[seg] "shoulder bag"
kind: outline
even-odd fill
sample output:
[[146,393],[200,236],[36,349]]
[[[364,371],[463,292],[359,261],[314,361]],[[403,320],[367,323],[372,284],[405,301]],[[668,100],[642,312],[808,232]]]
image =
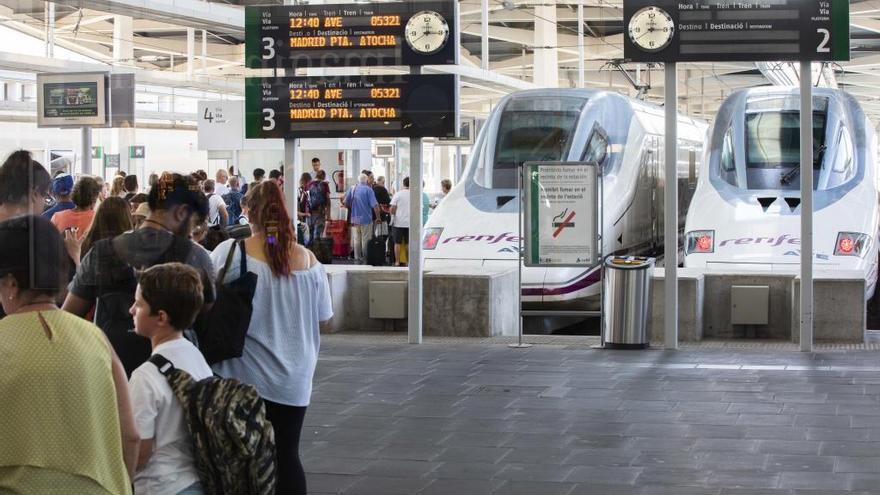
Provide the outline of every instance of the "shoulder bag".
[[[239,240],[231,247],[225,263],[216,280],[216,300],[209,312],[198,319],[194,327],[198,340],[198,345],[208,363],[212,364],[229,359],[241,357],[253,309],[253,299],[257,282],[257,274],[248,271],[244,240]],[[239,277],[234,280],[224,284],[225,278],[233,259],[237,246],[241,253]]]

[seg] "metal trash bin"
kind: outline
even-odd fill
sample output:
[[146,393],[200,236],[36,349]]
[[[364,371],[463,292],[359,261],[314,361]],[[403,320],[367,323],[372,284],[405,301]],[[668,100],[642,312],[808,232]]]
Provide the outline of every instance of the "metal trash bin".
[[637,349],[646,348],[649,344],[647,329],[650,306],[650,283],[652,268],[655,262],[655,258],[639,257],[609,256],[604,263],[603,283],[604,313],[602,336],[602,346],[608,348]]

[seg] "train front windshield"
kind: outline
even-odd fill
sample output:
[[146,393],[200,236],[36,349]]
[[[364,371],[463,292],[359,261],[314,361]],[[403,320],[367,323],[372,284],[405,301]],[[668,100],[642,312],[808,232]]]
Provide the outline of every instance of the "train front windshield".
[[[799,113],[793,112],[761,112],[747,115],[746,120],[747,136],[746,140],[747,148],[747,168],[752,169],[784,169],[800,165],[800,122]],[[825,113],[814,112],[812,121],[813,127],[814,169],[819,170],[820,163],[817,159],[817,152],[825,146]]]
[[494,146],[494,158],[491,164],[491,169],[487,168],[487,160],[482,160],[474,176],[476,182],[482,186],[491,189],[511,189],[517,187],[517,168],[525,162],[534,161],[564,161],[570,149],[580,114],[587,100],[583,98],[553,97],[533,97],[510,100],[502,112],[495,142],[489,141],[486,146]]

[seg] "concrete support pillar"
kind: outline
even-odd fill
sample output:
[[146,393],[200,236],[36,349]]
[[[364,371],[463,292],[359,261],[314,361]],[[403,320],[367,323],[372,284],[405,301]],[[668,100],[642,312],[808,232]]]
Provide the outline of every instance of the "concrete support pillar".
[[484,70],[489,70],[489,11],[488,13],[489,4],[489,0],[481,0],[481,68]]
[[541,87],[558,87],[558,74],[559,70],[558,57],[558,44],[556,18],[556,7],[555,3],[535,6],[534,51],[533,80],[535,84]]
[[113,20],[113,57],[114,65],[122,63],[134,65],[133,21],[132,17],[116,15]]
[[577,21],[578,25],[577,29],[578,43],[578,88],[585,88],[585,60],[584,17],[583,2],[582,0],[578,0],[577,11]]
[[195,56],[195,30],[192,28],[187,28],[187,76],[192,77],[194,72]]
[[207,58],[208,54],[207,31],[202,29],[201,34],[201,70],[203,73],[207,73]]
[[46,22],[46,57],[50,58],[54,58],[55,34],[55,2],[45,2]]

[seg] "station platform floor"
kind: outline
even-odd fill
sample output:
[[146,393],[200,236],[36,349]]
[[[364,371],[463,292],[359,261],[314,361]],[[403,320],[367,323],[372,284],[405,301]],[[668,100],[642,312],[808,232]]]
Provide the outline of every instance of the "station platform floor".
[[799,495],[880,494],[880,344],[817,345],[814,353],[799,353],[796,345],[785,342],[706,341],[676,350],[615,351],[590,349],[596,337],[527,337],[525,341],[542,342],[528,349],[511,349],[505,344],[512,339],[427,339],[423,345],[408,345],[404,334],[336,334],[324,336],[312,397],[302,434],[301,451],[311,494],[382,495],[405,494],[433,495],[508,494],[549,495]]

